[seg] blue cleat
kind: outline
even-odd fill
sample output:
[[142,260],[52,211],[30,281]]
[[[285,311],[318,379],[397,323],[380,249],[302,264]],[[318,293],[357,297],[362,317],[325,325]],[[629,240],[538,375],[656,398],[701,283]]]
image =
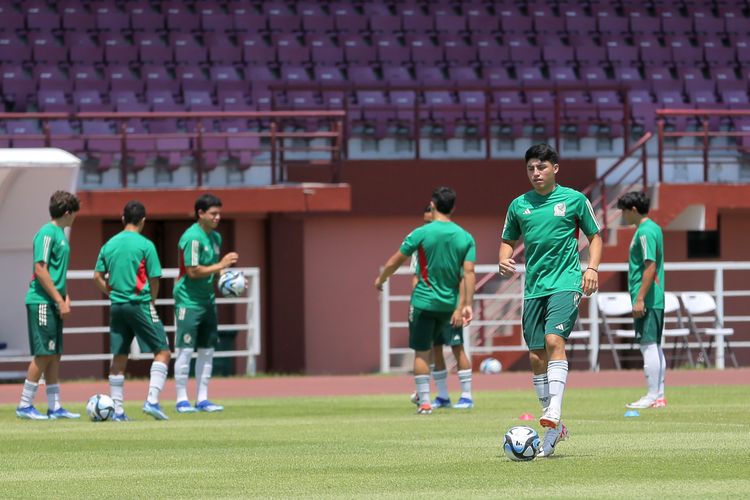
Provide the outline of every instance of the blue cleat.
[[457,403],[453,406],[456,409],[469,409],[473,408],[473,400],[470,398],[461,397]]
[[22,407],[24,408],[18,407],[16,410],[16,415],[18,418],[32,420],[48,420],[49,417],[37,411],[34,406]]
[[199,411],[199,410],[192,406],[189,402],[190,401],[179,401],[176,405],[176,411],[183,414],[188,413],[195,413]]
[[112,419],[113,421],[120,422],[125,422],[130,421],[129,417],[124,413],[120,413],[122,414],[116,414]]
[[47,415],[49,419],[79,419],[81,415],[77,413],[73,413],[61,407],[54,411],[48,410]]
[[196,403],[196,407],[198,411],[207,412],[219,412],[224,410],[224,406],[216,404],[208,400],[204,400]]
[[164,413],[162,409],[158,403],[152,404],[146,401],[142,408],[143,412],[151,416],[157,420],[169,420],[168,416]]
[[433,409],[444,408],[451,408],[452,406],[450,399],[443,398],[438,396],[434,400],[432,404]]

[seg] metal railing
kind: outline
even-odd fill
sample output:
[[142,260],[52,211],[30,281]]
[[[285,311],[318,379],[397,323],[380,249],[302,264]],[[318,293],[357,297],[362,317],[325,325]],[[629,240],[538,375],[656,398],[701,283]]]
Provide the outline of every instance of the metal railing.
[[[243,273],[248,280],[247,294],[236,298],[216,297],[216,306],[229,305],[245,305],[244,321],[239,323],[219,324],[218,331],[245,331],[245,349],[239,349],[223,351],[216,351],[214,356],[218,358],[237,357],[247,358],[246,373],[254,375],[256,371],[255,357],[261,354],[260,291],[260,270],[256,268],[232,268]],[[106,334],[110,331],[108,325],[98,325],[96,326],[64,327],[62,335]],[[108,353],[86,354],[73,354],[67,353],[62,356],[62,362],[81,361],[109,361],[113,356]],[[106,308],[110,306],[110,299],[98,299],[94,300],[72,300],[70,309],[87,308]],[[72,270],[67,273],[67,281],[84,280],[92,280],[94,271]],[[2,356],[0,350],[0,364],[6,363],[29,362],[32,356]],[[176,281],[178,277],[178,269],[162,269],[162,279]],[[162,318],[166,332],[175,332],[174,315],[169,318]],[[174,306],[174,298],[156,299],[155,306]],[[154,355],[131,351],[130,359],[152,359]]]
[[[521,314],[524,294],[520,291],[507,291],[502,289],[502,282],[496,277],[497,265],[477,265],[476,270],[480,281],[484,275],[495,275],[496,290],[475,294],[475,312],[493,302],[513,303],[518,314],[496,318],[485,317],[474,321],[464,330],[465,346],[468,353],[491,354],[497,352],[524,352],[528,350],[521,334]],[[409,268],[401,267],[383,287],[380,306],[380,336],[381,352],[380,371],[386,373],[394,371],[394,365],[398,365],[403,372],[411,369],[409,362],[413,357],[413,351],[404,344],[392,340],[395,334],[408,328],[408,311],[409,295],[391,295],[391,280],[411,278]],[[715,297],[717,306],[716,315],[725,324],[750,324],[750,315],[725,315],[725,299],[750,296],[750,289],[725,289],[724,271],[750,271],[750,262],[671,262],[665,264],[665,273],[713,271],[713,281],[700,291],[709,291]],[[599,355],[600,351],[630,349],[630,344],[612,344],[600,342],[600,315],[593,297],[584,297],[581,307],[580,323],[591,332],[589,344],[572,346],[576,350],[588,349],[590,370],[599,370]],[[716,339],[715,365],[720,369],[725,368],[725,347],[724,338],[720,336]],[[627,272],[627,264],[604,263],[599,266],[600,274],[611,272]],[[750,335],[744,334],[745,340],[731,340],[733,348],[750,348]],[[523,283],[526,266],[518,265],[519,281]],[[712,317],[702,316],[695,319],[700,322],[710,321]],[[393,363],[393,357],[400,357],[401,363]],[[502,345],[497,345],[497,338],[502,339]],[[691,347],[698,347],[697,343],[691,342]],[[665,349],[674,345],[664,343]],[[744,337],[741,333],[734,337]]]

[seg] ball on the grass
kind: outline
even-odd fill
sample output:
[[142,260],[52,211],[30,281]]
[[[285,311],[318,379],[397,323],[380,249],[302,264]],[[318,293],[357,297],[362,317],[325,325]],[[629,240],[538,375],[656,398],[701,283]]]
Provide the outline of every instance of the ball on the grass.
[[528,461],[534,458],[541,442],[538,434],[534,429],[524,426],[515,426],[508,430],[504,437],[503,446],[504,451],[507,457],[514,461]]
[[502,365],[500,361],[494,358],[485,358],[480,364],[480,372],[487,374],[496,374],[502,372]]
[[115,412],[115,406],[113,401],[110,396],[103,394],[97,394],[89,398],[86,407],[87,414],[92,421],[105,421],[113,417]]

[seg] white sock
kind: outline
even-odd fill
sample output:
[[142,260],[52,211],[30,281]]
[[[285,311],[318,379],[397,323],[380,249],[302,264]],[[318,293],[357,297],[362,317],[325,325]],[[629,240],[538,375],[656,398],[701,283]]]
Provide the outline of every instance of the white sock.
[[150,404],[158,404],[159,400],[159,395],[165,384],[168,370],[168,366],[162,362],[154,361],[151,366],[150,373],[149,389],[147,399]]
[[461,388],[461,398],[472,399],[472,392],[471,388],[472,380],[472,372],[470,368],[465,370],[460,370],[457,372]]
[[550,402],[550,392],[549,381],[548,377],[546,373],[542,374],[536,375],[533,376],[533,384],[540,404],[542,409],[546,409]]
[[195,372],[197,384],[197,397],[196,402],[204,401],[208,399],[208,387],[212,374],[212,364],[214,352],[213,348],[209,349],[199,348],[195,368]]
[[32,406],[39,384],[30,381],[26,379],[23,386],[21,398],[19,405],[19,408],[26,408]]
[[60,401],[60,385],[58,384],[46,385],[46,394],[47,392],[49,410],[54,411],[58,410],[61,406]]
[[448,388],[447,380],[448,374],[447,369],[437,371],[433,371],[432,374],[438,393],[438,397],[445,399],[450,399]]
[[660,365],[661,369],[660,374],[659,385],[658,398],[665,398],[665,383],[666,365],[666,361],[663,349],[660,344],[658,348],[660,357]]
[[124,413],[123,403],[124,397],[124,385],[125,375],[109,375],[110,395],[115,405],[115,414],[120,415]]
[[416,375],[415,378],[416,387],[419,398],[419,403],[422,404],[426,403],[430,403],[430,384],[429,386],[430,376],[428,375]]
[[548,361],[547,374],[549,382],[550,401],[549,408],[558,415],[562,415],[562,403],[568,372],[568,364],[567,360]]
[[648,391],[647,396],[654,399],[658,398],[660,377],[660,358],[658,348],[655,342],[640,346],[644,361],[644,372],[647,383]]
[[174,376],[176,391],[176,401],[179,402],[189,400],[187,393],[187,387],[189,375],[190,363],[193,352],[193,348],[185,348],[183,349],[179,349],[178,348],[174,366]]

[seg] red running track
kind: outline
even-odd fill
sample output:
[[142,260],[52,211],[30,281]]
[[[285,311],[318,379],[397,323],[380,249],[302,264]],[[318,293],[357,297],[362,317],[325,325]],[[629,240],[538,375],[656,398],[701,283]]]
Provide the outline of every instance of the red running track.
[[[265,397],[322,396],[381,394],[406,394],[411,392],[414,386],[413,377],[406,375],[389,376],[383,375],[361,375],[357,376],[290,376],[247,378],[216,378],[211,381],[210,396],[215,399]],[[750,385],[750,368],[711,370],[667,371],[666,386],[709,385]],[[643,372],[637,370],[603,372],[570,371],[567,388],[645,387]],[[479,391],[491,391],[521,389],[532,389],[530,373],[518,372],[508,372],[497,375],[474,374],[473,389]],[[92,394],[109,392],[107,380],[95,382],[62,382],[62,401],[85,402]],[[0,388],[0,404],[18,403],[23,384],[2,384]],[[148,384],[146,380],[126,381],[126,400],[135,400],[145,397]],[[175,400],[174,380],[169,380],[163,394],[164,400]],[[458,389],[457,377],[452,374],[449,378],[449,387],[453,390]],[[194,394],[194,380],[190,380],[189,394]],[[45,399],[44,394],[41,390],[36,400]]]

